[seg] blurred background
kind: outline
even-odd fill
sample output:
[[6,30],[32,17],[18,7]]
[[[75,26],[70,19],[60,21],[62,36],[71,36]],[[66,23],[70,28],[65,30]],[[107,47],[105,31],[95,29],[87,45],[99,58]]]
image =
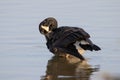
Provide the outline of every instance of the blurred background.
[[[54,79],[59,80],[62,78],[64,80],[79,80],[79,79],[84,80],[109,80],[109,79],[113,80],[120,77],[117,76],[120,75],[120,69],[119,71],[120,66],[119,62],[120,62],[120,11],[120,1],[118,0],[63,0],[1,0],[0,3],[0,79],[3,80],[46,80],[45,76],[49,75],[53,75],[57,74],[57,78],[56,79],[56,75]],[[85,58],[88,60],[89,68],[87,65],[87,70],[82,68],[81,70],[81,63],[76,65],[70,62],[65,60],[61,62],[63,60],[56,58],[52,58],[53,56],[48,50],[45,45],[46,41],[44,37],[44,36],[39,33],[38,26],[41,21],[48,17],[53,17],[57,19],[58,21],[59,26],[70,26],[81,27],[87,31],[91,36],[91,40],[96,44],[100,46],[102,50],[98,52],[93,52],[87,51],[85,55],[84,53]],[[86,78],[82,77],[82,79],[81,78],[77,78],[69,77],[70,75],[75,76],[72,74],[67,72],[74,72],[77,75],[80,75],[82,69],[83,73],[89,73]],[[66,67],[72,66],[67,70],[64,68],[54,66],[54,64],[60,65],[64,65]],[[54,72],[55,73],[51,73],[51,67],[59,70],[62,71],[66,70],[66,72],[57,72],[53,70]],[[96,64],[98,69],[100,70],[96,70]],[[62,74],[62,77],[58,77],[59,75],[61,76]],[[53,64],[52,66],[48,64]],[[67,73],[67,77],[65,77],[66,75]],[[90,72],[86,71],[89,70]],[[60,62],[60,64],[57,63]],[[53,78],[48,79],[49,80]],[[77,74],[76,73],[78,70]]]

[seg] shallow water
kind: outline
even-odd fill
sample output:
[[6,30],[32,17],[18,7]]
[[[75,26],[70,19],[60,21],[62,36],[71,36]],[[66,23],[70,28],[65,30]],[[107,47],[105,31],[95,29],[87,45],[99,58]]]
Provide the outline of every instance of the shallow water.
[[[111,79],[119,75],[120,75],[120,69],[119,71],[120,63],[119,65],[120,59],[120,34],[120,1],[118,0],[83,0],[85,1],[79,0],[58,0],[60,1],[52,0],[53,1],[47,0],[12,0],[1,0],[0,3],[0,79],[3,80],[44,80],[49,77],[49,79],[60,80],[100,80],[107,79],[110,77]],[[91,40],[102,48],[102,50],[98,52],[93,52],[87,51],[84,55],[87,60],[87,66],[84,65],[79,62],[69,62],[72,60],[67,60],[63,58],[59,58],[53,57],[53,56],[47,49],[45,43],[46,42],[43,35],[40,34],[38,28],[39,23],[45,18],[51,16],[55,17],[58,21],[60,26],[65,25],[76,26],[84,28],[91,36]]]

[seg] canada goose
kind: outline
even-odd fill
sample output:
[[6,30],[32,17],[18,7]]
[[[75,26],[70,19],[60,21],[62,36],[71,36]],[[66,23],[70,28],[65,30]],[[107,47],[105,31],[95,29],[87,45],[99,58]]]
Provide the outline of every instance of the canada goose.
[[64,26],[58,27],[57,21],[56,19],[52,17],[49,17],[45,19],[39,24],[39,29],[40,33],[44,35],[46,37],[47,43],[46,42],[47,47],[51,52],[55,54],[58,53],[63,53],[72,55],[80,59],[81,60],[85,60],[85,58],[81,55],[85,50],[89,50],[91,51],[95,50],[96,51],[101,50],[100,47],[96,46],[98,45],[93,44],[91,40],[89,39],[90,37],[90,35],[81,28],[76,27]]

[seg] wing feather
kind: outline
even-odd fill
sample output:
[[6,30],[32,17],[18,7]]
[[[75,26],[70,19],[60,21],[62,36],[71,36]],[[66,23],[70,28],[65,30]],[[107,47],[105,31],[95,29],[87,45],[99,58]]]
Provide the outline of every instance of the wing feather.
[[[62,27],[58,29],[60,29],[60,30],[55,32],[55,33],[53,37],[54,41],[53,39],[53,46],[67,47],[69,44],[74,43],[79,40],[84,40],[91,37],[90,36],[90,35],[81,28],[71,27]],[[59,35],[58,36],[58,34],[59,34]],[[56,40],[56,38],[57,38],[57,39]]]

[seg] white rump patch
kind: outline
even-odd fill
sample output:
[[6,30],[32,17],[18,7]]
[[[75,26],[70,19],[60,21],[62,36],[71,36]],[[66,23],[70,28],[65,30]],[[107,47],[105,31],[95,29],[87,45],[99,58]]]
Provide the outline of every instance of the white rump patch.
[[89,44],[87,41],[83,40],[81,40],[80,43],[84,45],[87,44]]
[[82,43],[80,41],[76,41],[74,44],[76,48],[80,54],[83,54],[85,50],[82,48],[81,48],[79,44]]

